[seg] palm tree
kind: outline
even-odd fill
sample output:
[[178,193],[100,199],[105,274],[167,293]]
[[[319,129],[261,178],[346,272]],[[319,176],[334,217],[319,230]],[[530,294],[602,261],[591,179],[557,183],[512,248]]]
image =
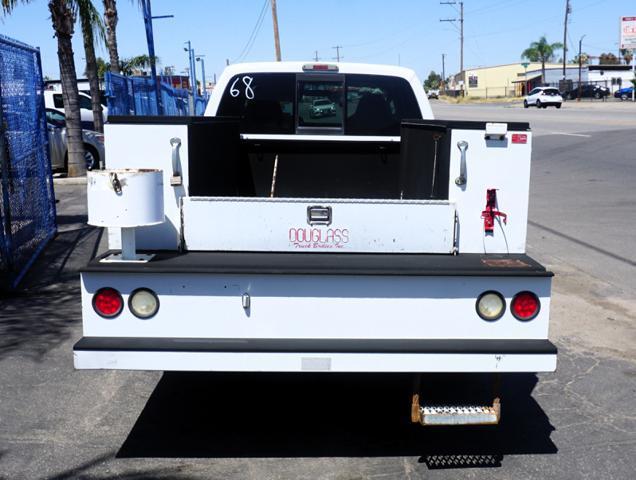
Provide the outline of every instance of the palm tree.
[[554,51],[563,48],[563,44],[558,42],[549,44],[545,36],[541,36],[539,40],[530,44],[530,47],[523,51],[521,57],[533,62],[541,62],[542,66],[542,83],[545,83],[545,63],[548,62],[553,61],[554,57]]
[[[149,56],[145,54],[141,54],[133,57],[128,58],[124,58],[120,60],[120,72],[124,75],[130,76],[133,75],[135,70],[145,70],[151,67],[151,60]],[[159,63],[159,58],[155,56],[154,59],[155,63]]]
[[118,21],[118,15],[117,11],[116,0],[103,0],[104,10],[104,19],[106,27],[106,31],[107,35],[106,40],[110,61],[110,72],[118,74],[120,73],[119,65],[120,66],[117,43],[116,28]]
[[95,41],[103,41],[105,37],[104,27],[99,14],[91,0],[75,0],[77,5],[82,31],[86,60],[86,75],[89,81],[91,99],[93,113],[94,129],[99,132],[103,132],[103,120],[98,73],[98,68],[94,45]]
[[[58,44],[58,58],[64,105],[66,117],[68,157],[68,176],[75,177],[85,174],[86,166],[84,156],[77,79],[72,46],[72,37],[74,32],[75,18],[74,4],[72,0],[49,0],[48,5],[51,16],[52,24]],[[18,3],[29,3],[30,0],[0,0],[3,14],[10,14]]]

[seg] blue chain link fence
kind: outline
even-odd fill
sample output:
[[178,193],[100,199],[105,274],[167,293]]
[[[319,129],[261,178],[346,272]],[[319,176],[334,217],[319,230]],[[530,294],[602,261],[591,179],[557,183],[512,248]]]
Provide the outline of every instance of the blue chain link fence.
[[15,288],[37,256],[56,233],[56,222],[55,201],[49,153],[43,94],[43,82],[39,50],[10,38],[0,35],[0,277],[0,288]]
[[[107,72],[105,76],[105,85],[109,115],[159,115],[159,110],[153,85],[152,78],[148,76],[124,76]],[[174,88],[170,83],[161,79],[160,84],[161,103],[163,107],[163,115],[174,116],[203,115],[207,104],[207,98],[196,96],[192,103],[190,93],[187,89]],[[194,104],[194,112],[191,111],[191,103]]]

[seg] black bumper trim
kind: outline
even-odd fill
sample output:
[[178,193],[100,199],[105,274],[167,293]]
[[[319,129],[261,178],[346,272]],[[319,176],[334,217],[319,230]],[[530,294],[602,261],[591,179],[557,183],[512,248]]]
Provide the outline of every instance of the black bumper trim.
[[548,340],[471,340],[389,339],[226,339],[208,338],[204,339],[184,338],[83,337],[74,346],[73,351],[121,351],[150,352],[177,352],[290,353],[343,353],[432,354],[522,354],[553,355],[557,354],[557,347]]
[[470,276],[493,277],[552,277],[553,273],[526,254],[512,254],[508,255],[492,254],[487,255],[479,254],[442,255],[434,254],[390,254],[279,252],[187,252],[183,253],[163,251],[146,253],[156,253],[155,257],[147,263],[100,263],[100,259],[114,252],[109,250],[82,269],[82,273],[155,274],[171,273],[180,274],[248,274],[301,275],[368,275],[391,276]]

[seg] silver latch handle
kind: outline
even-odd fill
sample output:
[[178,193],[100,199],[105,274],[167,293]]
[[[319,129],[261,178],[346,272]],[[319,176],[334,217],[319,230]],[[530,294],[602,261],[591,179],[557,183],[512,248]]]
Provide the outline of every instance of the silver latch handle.
[[116,172],[110,172],[109,176],[110,178],[111,185],[113,189],[117,195],[121,195],[122,191],[122,186],[120,181]]
[[460,174],[455,180],[456,185],[461,186],[465,185],[467,182],[467,178],[466,155],[466,151],[468,147],[468,142],[464,141],[459,141],[457,144],[461,154],[460,165]]
[[332,222],[332,208],[329,206],[326,207],[322,206],[307,206],[307,221],[309,225],[330,225]]
[[170,180],[170,184],[173,186],[178,186],[182,185],[182,178],[179,169],[180,162],[179,157],[179,148],[181,145],[181,139],[177,137],[170,138],[170,144],[172,147],[172,168],[173,174]]

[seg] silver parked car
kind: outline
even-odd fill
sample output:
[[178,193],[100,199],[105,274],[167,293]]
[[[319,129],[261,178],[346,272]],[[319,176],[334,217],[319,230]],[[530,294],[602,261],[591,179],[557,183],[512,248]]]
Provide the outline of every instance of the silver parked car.
[[[66,171],[68,161],[66,135],[66,124],[65,115],[58,110],[50,109],[46,109],[46,116],[49,144],[52,170],[56,171]],[[98,132],[84,129],[82,131],[87,169],[100,168],[104,161],[105,156],[104,143],[104,135]]]

